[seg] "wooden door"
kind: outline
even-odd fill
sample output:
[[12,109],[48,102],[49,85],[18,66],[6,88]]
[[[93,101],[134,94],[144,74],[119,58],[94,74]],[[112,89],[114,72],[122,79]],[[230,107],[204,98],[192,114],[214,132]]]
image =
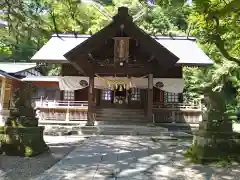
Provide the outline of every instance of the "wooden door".
[[88,87],[78,90],[75,91],[75,101],[88,101]]

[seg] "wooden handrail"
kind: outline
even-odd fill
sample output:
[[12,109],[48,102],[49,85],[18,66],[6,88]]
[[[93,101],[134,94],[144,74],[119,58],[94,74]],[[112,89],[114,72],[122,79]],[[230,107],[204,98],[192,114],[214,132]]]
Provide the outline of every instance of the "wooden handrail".
[[35,104],[36,108],[39,107],[85,107],[83,108],[88,107],[88,102],[86,101],[68,101],[52,100],[41,100],[39,101],[35,101]]
[[200,103],[154,103],[153,105],[153,109],[194,109],[201,110],[201,106]]

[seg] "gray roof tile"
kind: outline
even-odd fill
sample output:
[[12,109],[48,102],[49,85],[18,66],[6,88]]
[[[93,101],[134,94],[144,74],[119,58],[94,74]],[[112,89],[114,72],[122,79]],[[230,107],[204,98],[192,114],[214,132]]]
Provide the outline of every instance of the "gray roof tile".
[[[180,37],[158,36],[153,38],[158,42],[170,51],[179,58],[178,64],[182,64],[191,66],[192,65],[200,66],[203,65],[210,65],[214,63],[198,46],[195,38],[191,37]],[[86,40],[92,36],[86,35],[79,35],[75,36],[72,34],[62,34],[58,36],[53,35],[51,39],[30,59],[36,61],[60,62],[65,63],[63,62],[68,62],[64,55],[78,45]]]

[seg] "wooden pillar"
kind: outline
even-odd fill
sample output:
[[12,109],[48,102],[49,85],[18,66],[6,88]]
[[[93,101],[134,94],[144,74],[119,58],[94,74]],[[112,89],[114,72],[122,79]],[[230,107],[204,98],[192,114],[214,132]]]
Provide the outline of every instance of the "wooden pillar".
[[88,96],[88,114],[87,125],[89,126],[93,126],[94,124],[94,110],[93,106],[94,100],[94,76],[93,74],[89,77],[89,81]]
[[1,89],[0,96],[0,126],[3,126],[5,123],[5,118],[4,111],[2,111],[4,107],[4,103],[5,91],[6,82],[6,78],[2,78],[1,83],[1,85],[0,89],[1,87],[0,91]]
[[152,122],[153,118],[152,120],[153,116],[153,74],[149,74],[148,78],[148,82],[147,97],[148,102],[147,105],[148,103],[147,110],[147,117],[150,122]]
[[2,78],[1,84],[1,88],[0,101],[0,109],[3,109],[4,105],[5,92],[6,82],[6,78]]

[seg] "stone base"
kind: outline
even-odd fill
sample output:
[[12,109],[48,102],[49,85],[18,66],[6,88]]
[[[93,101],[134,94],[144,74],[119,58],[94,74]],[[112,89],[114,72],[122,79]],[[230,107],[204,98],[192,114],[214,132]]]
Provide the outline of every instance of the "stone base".
[[49,149],[45,142],[43,138],[43,133],[44,127],[20,127],[22,128],[14,127],[8,127],[6,126],[1,128],[0,135],[1,151],[7,155],[14,156],[25,156],[27,157],[32,156],[36,156],[44,152],[49,150]]
[[188,157],[194,161],[200,163],[210,162],[224,160],[228,160],[229,158],[238,160],[240,153],[239,148],[240,150],[240,135],[236,133],[219,132],[203,131],[203,130],[196,133],[195,133],[192,146],[187,150],[186,155]]

